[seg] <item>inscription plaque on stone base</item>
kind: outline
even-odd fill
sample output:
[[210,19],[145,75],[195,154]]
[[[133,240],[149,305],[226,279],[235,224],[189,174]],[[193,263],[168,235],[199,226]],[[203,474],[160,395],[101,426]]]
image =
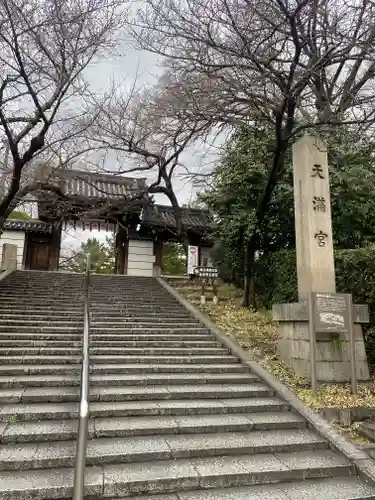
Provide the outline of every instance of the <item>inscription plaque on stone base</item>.
[[332,293],[313,293],[312,296],[315,318],[315,332],[320,333],[330,332],[337,333],[349,333],[350,329],[350,316],[349,312],[350,302],[350,298],[348,294]]
[[317,386],[317,375],[316,371],[317,367],[316,358],[318,333],[342,334],[348,338],[349,348],[348,359],[351,370],[352,391],[354,395],[357,390],[356,359],[355,353],[356,349],[354,337],[354,333],[352,313],[352,300],[350,294],[311,292],[309,298],[309,321],[310,343],[311,383],[312,390],[316,390]]

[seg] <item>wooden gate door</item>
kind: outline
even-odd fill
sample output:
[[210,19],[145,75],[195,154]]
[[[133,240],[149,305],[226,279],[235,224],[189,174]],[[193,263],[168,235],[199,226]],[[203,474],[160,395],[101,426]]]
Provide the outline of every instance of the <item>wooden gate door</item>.
[[26,269],[35,270],[50,270],[50,259],[51,249],[50,238],[41,236],[38,237],[29,235],[27,244],[27,248],[25,266]]

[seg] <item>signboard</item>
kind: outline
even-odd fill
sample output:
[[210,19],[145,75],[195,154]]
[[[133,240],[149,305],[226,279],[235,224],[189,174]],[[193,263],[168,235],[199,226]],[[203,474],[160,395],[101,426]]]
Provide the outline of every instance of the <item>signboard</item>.
[[350,330],[350,298],[348,294],[336,293],[313,293],[312,295],[315,318],[315,331],[321,333],[327,332],[340,333],[344,333],[348,334]]
[[196,246],[188,246],[187,270],[188,275],[194,274],[194,269],[198,266],[199,262],[199,248]]
[[202,278],[218,278],[218,270],[217,268],[209,267],[196,267],[194,270],[194,274]]

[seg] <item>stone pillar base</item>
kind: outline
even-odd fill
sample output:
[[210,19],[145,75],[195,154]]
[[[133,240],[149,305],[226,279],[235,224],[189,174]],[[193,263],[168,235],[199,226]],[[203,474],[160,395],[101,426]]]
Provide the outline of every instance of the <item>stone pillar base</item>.
[[153,268],[153,277],[161,277],[161,267],[157,265],[154,265]]
[[[310,348],[308,314],[308,303],[303,301],[298,303],[278,304],[273,305],[273,319],[279,323],[279,333],[278,352],[280,359],[293,369],[297,376],[310,379],[311,372],[310,363]],[[347,335],[323,334],[318,333],[316,341],[316,369],[318,382],[350,382],[350,350]],[[353,305],[353,315],[356,357],[357,379],[363,381],[370,380],[361,324],[369,322],[368,307],[364,305]]]

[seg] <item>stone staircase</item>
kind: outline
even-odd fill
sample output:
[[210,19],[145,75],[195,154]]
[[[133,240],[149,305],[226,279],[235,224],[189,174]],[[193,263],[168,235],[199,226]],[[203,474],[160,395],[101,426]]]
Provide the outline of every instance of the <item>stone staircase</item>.
[[[199,323],[154,279],[113,276],[93,276],[91,300],[91,374],[89,438],[87,452],[86,498],[94,499],[113,498],[118,500],[139,495],[157,500],[267,500],[327,499],[346,500],[375,499],[375,487],[356,477],[352,464],[336,452],[279,398],[240,361],[218,343],[214,335]],[[80,354],[83,320],[83,276],[57,273],[15,272],[0,283],[0,431],[2,443],[0,454],[0,500],[46,500],[71,498],[76,444],[80,370]]]

